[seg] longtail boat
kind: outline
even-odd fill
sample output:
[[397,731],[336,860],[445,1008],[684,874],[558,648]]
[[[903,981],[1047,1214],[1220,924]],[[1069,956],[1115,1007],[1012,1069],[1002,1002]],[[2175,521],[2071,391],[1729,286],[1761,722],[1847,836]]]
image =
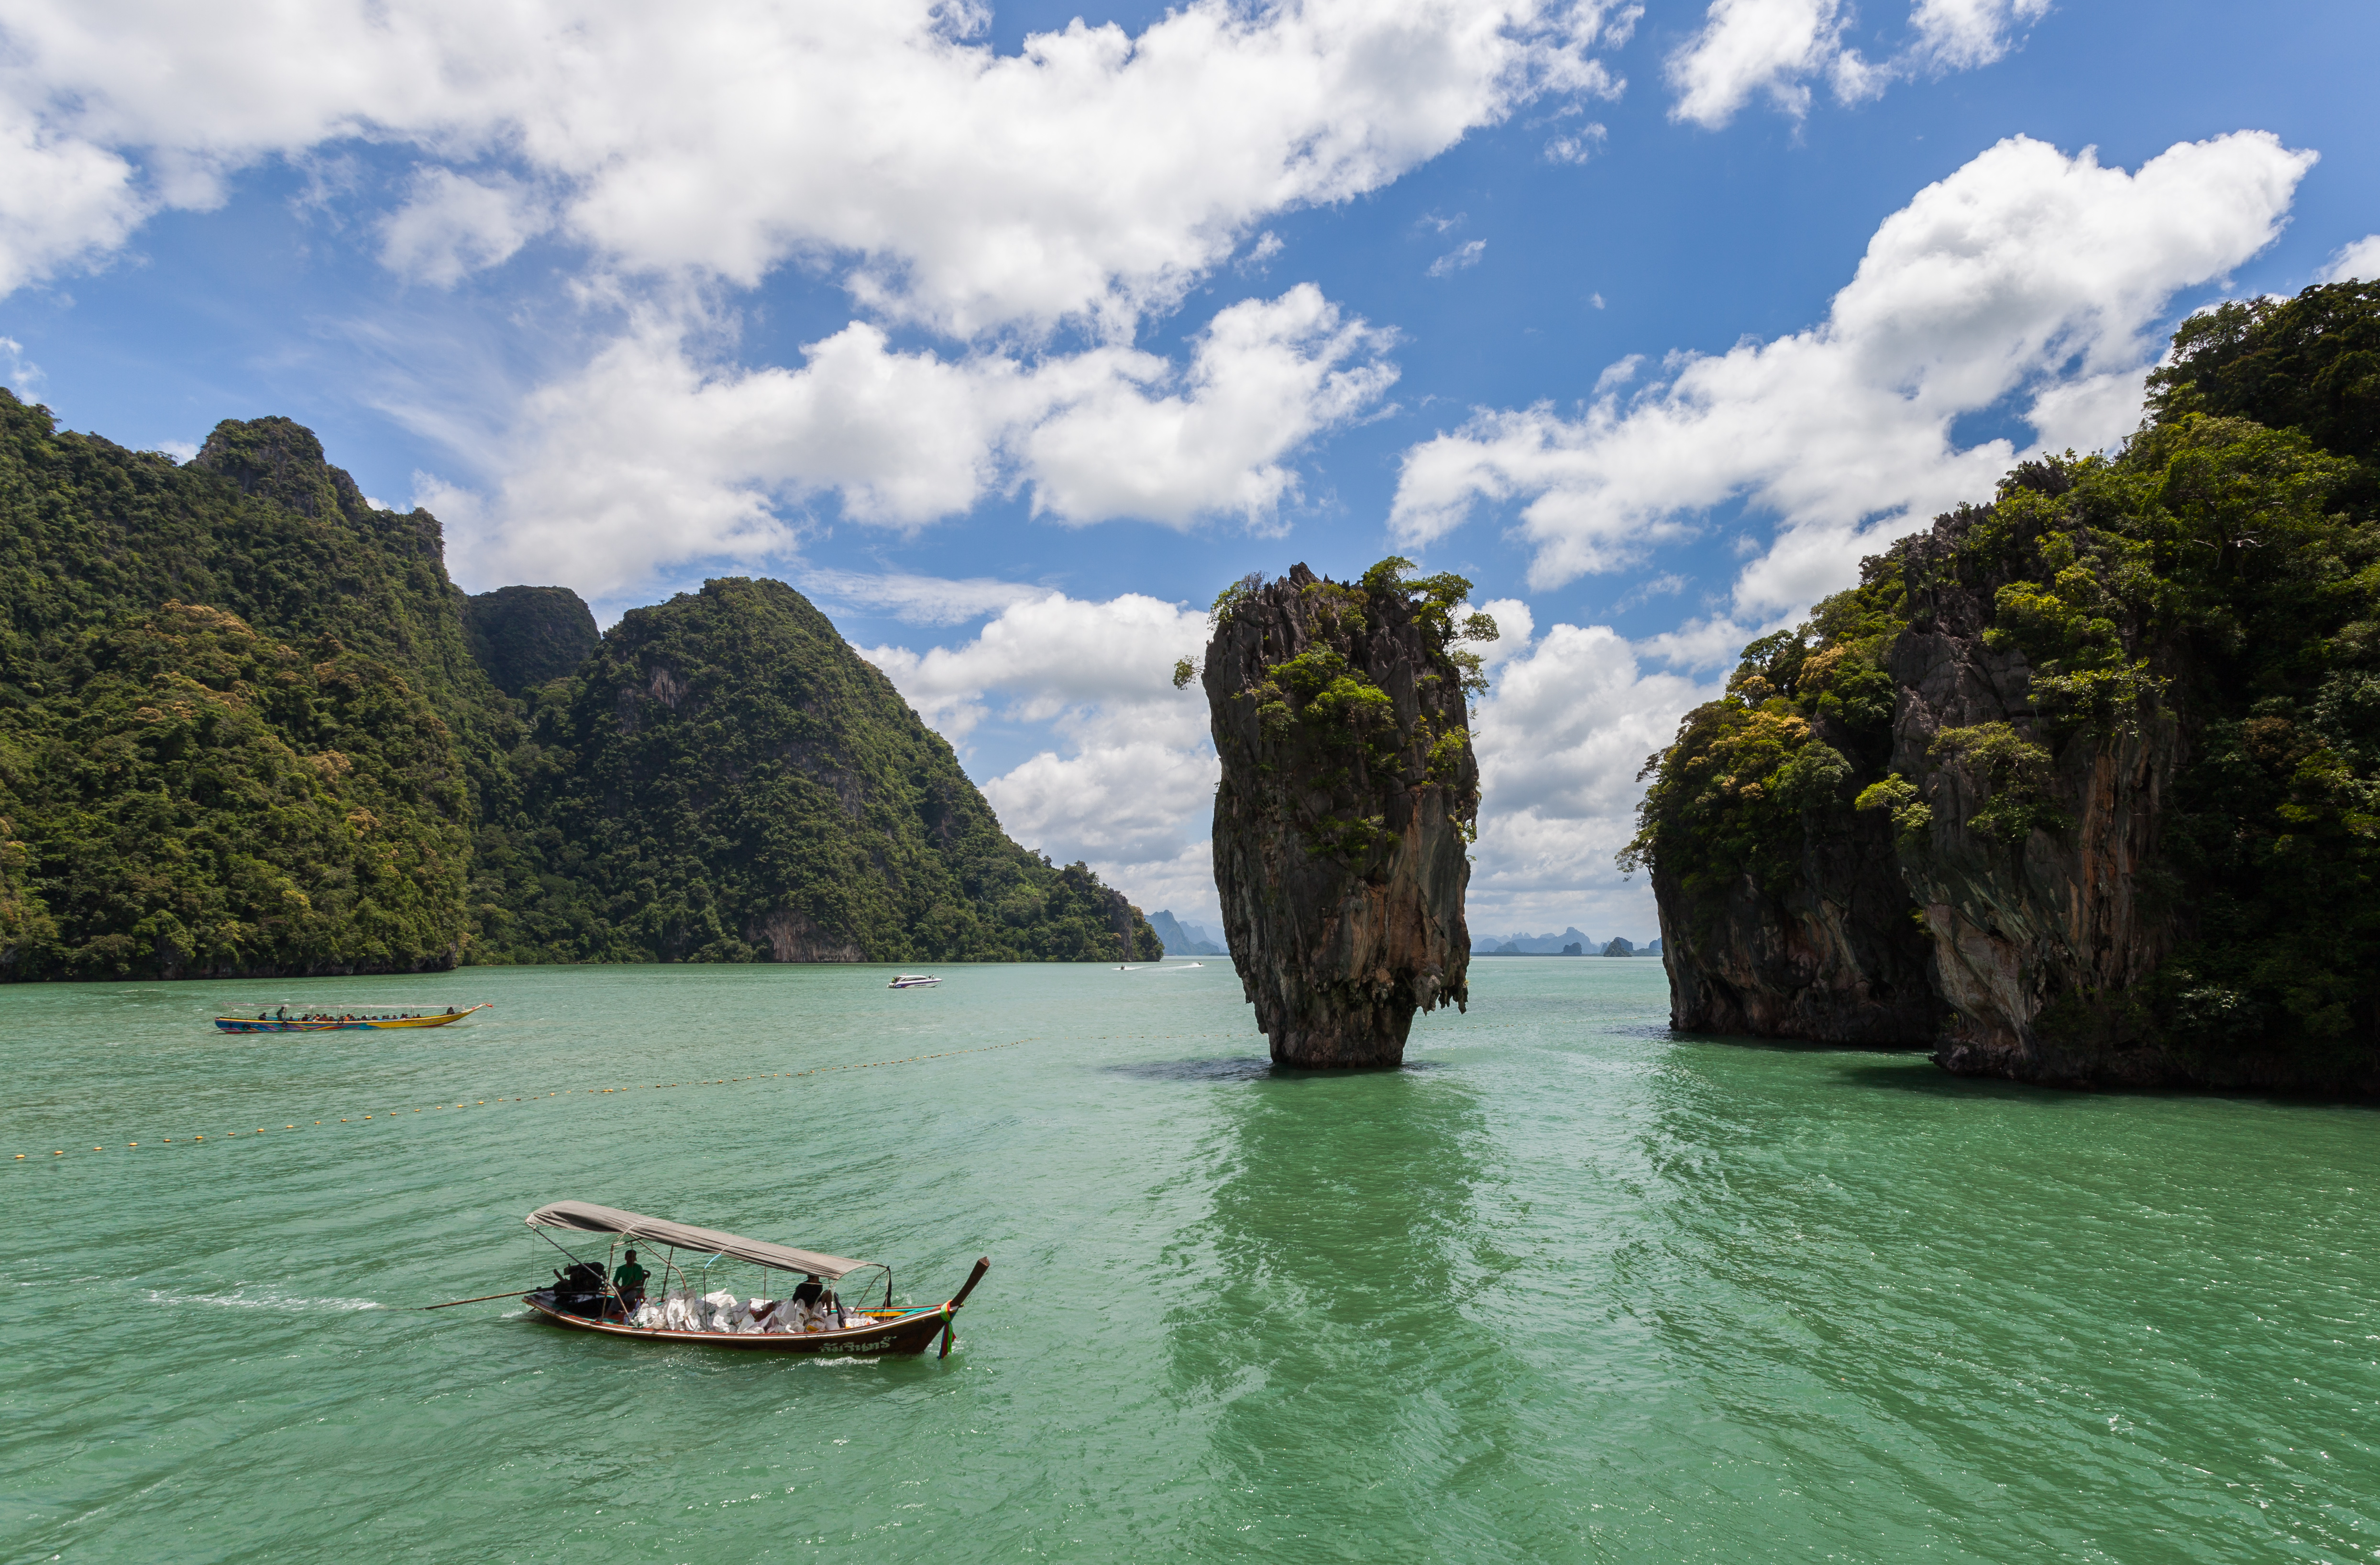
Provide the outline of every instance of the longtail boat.
[[[990,1266],[989,1257],[979,1258],[957,1293],[935,1307],[894,1308],[890,1265],[830,1255],[591,1204],[564,1200],[540,1208],[524,1220],[553,1242],[550,1230],[610,1238],[601,1261],[585,1258],[556,1241],[570,1265],[554,1270],[554,1283],[519,1295],[540,1316],[565,1327],[637,1339],[808,1354],[872,1356],[922,1353],[940,1335],[941,1357],[950,1354],[953,1318]],[[826,1287],[854,1275],[880,1270],[884,1275],[883,1304],[876,1308],[844,1307]],[[638,1241],[665,1252],[646,1272],[653,1290],[621,1284],[613,1258]],[[710,1270],[721,1260],[747,1263],[762,1270],[762,1291],[747,1299]],[[782,1288],[768,1285],[771,1273],[784,1278]]]
[[368,1007],[356,1010],[333,1011],[311,1009],[298,1016],[286,1015],[286,1006],[273,1011],[261,1011],[256,1017],[219,1016],[213,1020],[218,1030],[232,1033],[290,1033],[351,1030],[383,1030],[440,1027],[461,1021],[468,1016],[491,1007],[492,1002],[438,1012],[411,1010],[401,1007]]

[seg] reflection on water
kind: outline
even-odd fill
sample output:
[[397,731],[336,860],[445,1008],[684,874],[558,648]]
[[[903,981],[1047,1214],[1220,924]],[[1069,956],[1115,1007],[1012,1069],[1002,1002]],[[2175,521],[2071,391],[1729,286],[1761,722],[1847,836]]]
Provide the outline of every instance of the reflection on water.
[[1124,1078],[1156,1082],[1191,1081],[1245,1082],[1260,1080],[1280,1082],[1302,1081],[1342,1082],[1370,1074],[1421,1076],[1444,1069],[1445,1061],[1410,1058],[1399,1066],[1379,1070],[1317,1070],[1278,1066],[1263,1056],[1119,1062],[1100,1067],[1103,1073]]
[[1475,1198],[1494,1162],[1487,1117],[1458,1072],[1311,1073],[1224,1089],[1224,1123],[1211,1150],[1218,1172],[1209,1221],[1184,1238],[1210,1273],[1210,1287],[1167,1317],[1170,1391],[1186,1408],[1208,1410],[1208,1478],[1251,1498],[1266,1525],[1243,1545],[1253,1557],[1336,1557],[1339,1539],[1358,1535],[1444,1546],[1440,1558],[1467,1556],[1484,1525],[1510,1539],[1529,1534],[1526,1491],[1505,1481],[1502,1465],[1519,1446],[1513,1414],[1535,1385],[1481,1295],[1513,1258],[1500,1250]]

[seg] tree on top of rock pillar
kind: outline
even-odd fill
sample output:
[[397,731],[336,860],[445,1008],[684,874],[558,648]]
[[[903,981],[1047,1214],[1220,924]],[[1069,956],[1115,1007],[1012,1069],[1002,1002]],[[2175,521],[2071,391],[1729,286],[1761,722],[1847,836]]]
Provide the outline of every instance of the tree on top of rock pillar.
[[1459,643],[1496,638],[1488,616],[1453,617],[1472,584],[1451,574],[1409,579],[1412,561],[1390,557],[1349,584],[1318,578],[1303,563],[1269,584],[1252,574],[1217,599],[1202,674],[1185,660],[1176,667],[1177,687],[1201,677],[1221,768],[1212,844],[1228,946],[1277,1064],[1318,1067],[1400,1064],[1415,1010],[1466,1002],[1469,940],[1463,910],[1480,789],[1468,732],[1467,695],[1485,688],[1479,655]]

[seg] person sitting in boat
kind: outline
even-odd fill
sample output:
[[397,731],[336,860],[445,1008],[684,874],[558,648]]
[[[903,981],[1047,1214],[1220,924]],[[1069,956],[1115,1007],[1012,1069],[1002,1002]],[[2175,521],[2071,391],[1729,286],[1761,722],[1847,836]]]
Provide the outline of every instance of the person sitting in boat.
[[650,1273],[638,1264],[636,1251],[632,1247],[626,1251],[623,1264],[613,1271],[612,1281],[625,1309],[633,1313],[643,1302]]

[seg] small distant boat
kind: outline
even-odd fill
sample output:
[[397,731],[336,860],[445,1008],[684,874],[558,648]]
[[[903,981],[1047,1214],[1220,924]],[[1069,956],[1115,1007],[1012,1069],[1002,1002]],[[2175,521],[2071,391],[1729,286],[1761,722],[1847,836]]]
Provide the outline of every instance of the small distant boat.
[[[920,1354],[941,1335],[941,1356],[948,1357],[952,1319],[990,1267],[989,1257],[979,1258],[957,1294],[936,1307],[893,1308],[889,1265],[832,1256],[586,1203],[565,1201],[541,1207],[525,1219],[534,1229],[573,1231],[581,1236],[609,1236],[603,1260],[582,1260],[565,1247],[570,1265],[555,1271],[555,1283],[520,1295],[533,1311],[560,1326],[630,1339],[822,1355]],[[763,1291],[784,1296],[745,1298],[707,1269],[722,1259],[747,1263],[770,1273],[838,1282],[856,1272],[883,1270],[886,1278],[883,1307],[846,1308],[816,1284],[771,1286],[763,1281]],[[608,1264],[623,1243],[644,1242],[655,1264],[646,1272],[653,1290],[624,1296]]]
[[938,985],[940,979],[932,975],[905,973],[898,975],[888,984],[888,988],[897,990]]
[[352,1010],[307,1009],[298,1016],[289,1015],[285,1006],[253,1016],[223,1016],[213,1019],[217,1029],[230,1033],[286,1033],[353,1030],[387,1030],[440,1027],[458,1022],[480,1010],[490,1009],[490,1002],[465,1008],[448,1008],[442,1012],[410,1010],[403,1008],[369,1007]]

